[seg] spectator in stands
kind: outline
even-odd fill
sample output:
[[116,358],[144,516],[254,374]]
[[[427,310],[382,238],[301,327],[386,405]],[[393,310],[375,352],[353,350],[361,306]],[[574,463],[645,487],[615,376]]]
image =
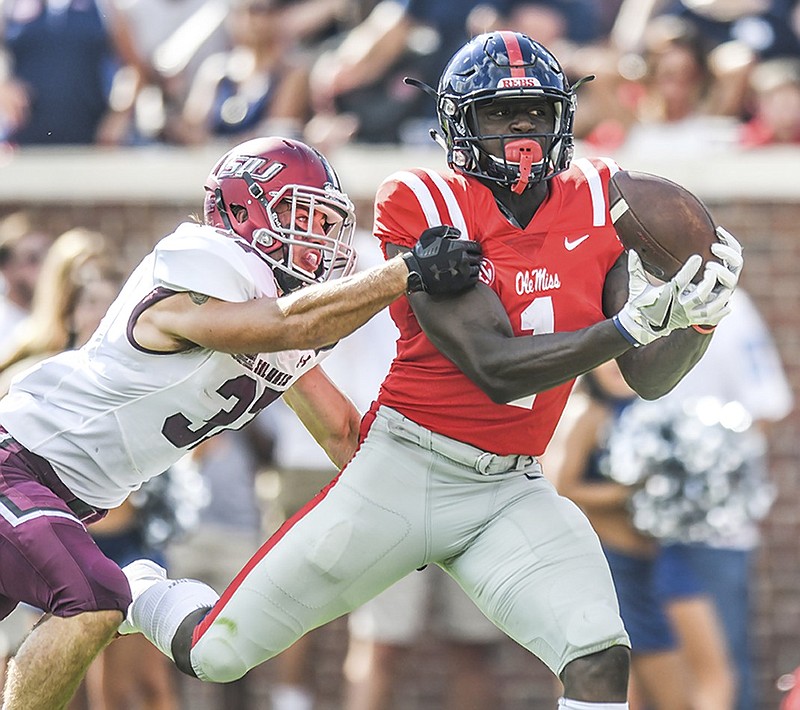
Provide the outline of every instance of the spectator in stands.
[[326,145],[351,139],[371,143],[428,143],[428,130],[435,122],[430,103],[422,92],[402,82],[405,76],[412,76],[434,86],[446,62],[466,39],[481,32],[513,27],[546,44],[562,39],[583,42],[596,38],[596,5],[586,0],[523,2],[516,0],[464,0],[454,3],[443,0],[382,0],[364,21],[344,35],[336,48],[322,54],[312,69],[312,96],[316,115],[308,129],[308,139]]
[[193,78],[202,62],[210,55],[228,50],[231,46],[223,24],[229,10],[229,0],[112,0],[130,28],[133,49],[142,72],[140,78],[143,85],[137,96],[130,128],[133,143],[156,141],[176,142],[173,125],[182,111]]
[[800,21],[795,2],[783,0],[625,0],[620,11],[620,21],[612,34],[622,50],[629,51],[641,51],[645,43],[643,36],[644,28],[657,16],[678,18],[690,23],[704,41],[707,63],[713,78],[712,90],[709,102],[712,113],[742,118],[749,73],[758,62],[777,57],[800,57]]
[[703,111],[711,80],[707,64],[707,55],[703,37],[691,23],[663,15],[651,22],[646,33],[646,41],[644,57],[647,71],[646,78],[651,91],[644,99],[640,108],[642,121],[670,123],[681,121]]
[[[570,498],[584,510],[601,539],[619,597],[621,614],[631,639],[632,684],[646,707],[655,710],[687,710],[692,707],[708,710],[731,710],[733,700],[733,674],[728,661],[725,641],[713,603],[708,596],[698,592],[685,601],[690,605],[698,633],[689,654],[668,618],[656,584],[657,567],[660,550],[656,540],[641,533],[634,527],[628,505],[631,488],[604,476],[600,464],[608,435],[622,412],[638,399],[623,379],[613,360],[597,368],[583,377],[580,386],[570,400],[544,462],[544,469],[562,495]],[[637,708],[632,699],[631,709]]]
[[292,38],[284,32],[283,17],[290,0],[235,0],[226,21],[232,47],[231,51],[209,57],[200,67],[191,87],[183,112],[182,143],[201,144],[213,137],[236,143],[261,135],[299,136],[310,113],[307,68],[291,60]]
[[589,75],[596,77],[579,88],[578,98],[580,109],[575,118],[574,132],[576,137],[591,147],[591,152],[607,154],[616,150],[624,143],[631,125],[637,122],[638,105],[644,93],[641,80],[643,62],[639,58],[622,55],[611,43],[580,46],[568,54],[566,69],[570,77],[577,79]]
[[706,46],[703,38],[690,22],[681,18],[665,15],[656,18],[648,24],[645,34],[643,92],[637,104],[637,121],[630,126],[622,148],[634,155],[691,155],[730,147],[735,141],[737,121],[717,115],[708,102],[713,79],[708,67]]
[[[92,275],[98,263],[107,253],[108,245],[105,236],[98,232],[82,228],[74,228],[62,234],[53,242],[41,264],[31,301],[31,314],[21,322],[8,342],[5,356],[0,359],[0,372],[5,373],[9,370],[75,346],[76,335],[72,321],[75,302],[81,294],[82,280]],[[3,395],[7,388],[1,388]]]
[[497,29],[510,28],[528,35],[546,46],[553,46],[561,57],[568,50],[563,44],[588,44],[601,39],[600,24],[600,9],[596,0],[510,0],[503,25]]
[[746,147],[754,147],[778,144],[800,144],[800,59],[780,58],[765,61],[755,68],[750,77],[750,86],[752,97],[752,118],[742,126],[740,137],[741,144]]
[[477,8],[488,7],[493,10],[492,17],[503,16],[507,8],[507,0],[463,0],[455,4],[448,0],[381,0],[363,22],[347,32],[335,48],[323,53],[312,68],[311,83],[315,114],[306,134],[309,140],[324,145],[355,139],[362,142],[377,143],[420,142],[428,140],[427,129],[435,123],[435,117],[430,111],[431,102],[422,91],[403,82],[404,77],[413,76],[435,86],[442,69],[451,55],[468,37],[467,22],[471,12]]
[[[690,545],[681,544],[665,547],[659,560],[659,594],[664,599],[682,645],[690,652],[704,641],[702,629],[693,613],[692,588],[711,595],[724,629],[736,672],[737,691],[735,709],[751,710],[757,706],[758,693],[753,686],[751,630],[752,609],[751,594],[753,557],[760,537],[758,525],[752,521],[740,526],[736,534]],[[706,396],[725,402],[738,402],[744,407],[762,432],[768,432],[770,424],[786,417],[793,408],[793,395],[768,327],[748,295],[740,289],[731,301],[731,314],[718,328],[705,355],[675,389],[659,401],[666,404]]]
[[781,0],[671,0],[660,5],[659,13],[675,15],[687,19],[695,25],[702,36],[706,38],[712,48],[731,41],[742,43],[760,59],[767,59],[782,56],[800,56],[800,39],[790,19],[795,3]]
[[378,0],[295,0],[286,6],[283,19],[284,31],[299,44],[301,51],[313,53],[324,43],[339,33],[347,31],[365,19]]
[[2,33],[4,60],[0,69],[0,109],[1,139],[17,145],[52,144],[116,144],[124,141],[126,122],[119,117],[129,113],[138,85],[137,81],[113,85],[122,65],[130,65],[135,75],[139,71],[126,24],[113,7],[102,0],[52,2],[45,0],[10,0],[3,4]]
[[8,339],[12,331],[29,313],[32,303],[33,295],[43,259],[52,242],[52,237],[43,224],[39,224],[35,215],[29,212],[19,211],[4,217],[0,223],[0,275],[2,279],[2,295],[0,295],[0,351],[4,351],[8,346]]

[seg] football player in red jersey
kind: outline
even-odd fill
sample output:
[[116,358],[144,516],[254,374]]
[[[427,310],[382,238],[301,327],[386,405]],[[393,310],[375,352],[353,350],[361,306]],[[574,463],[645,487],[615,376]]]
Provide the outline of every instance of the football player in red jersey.
[[354,208],[325,157],[300,141],[272,137],[251,140],[226,152],[207,178],[204,223],[186,222],[160,241],[133,272],[89,341],[81,348],[51,357],[15,378],[0,405],[0,619],[22,602],[48,612],[10,661],[2,705],[5,710],[62,708],[67,704],[88,664],[115,634],[132,598],[124,573],[98,549],[85,528],[201,442],[227,429],[239,429],[282,395],[333,460],[342,466],[356,448],[359,412],[318,367],[333,345],[392,301],[420,287],[445,296],[475,285],[481,252],[476,244],[426,233],[411,253],[352,276]]
[[491,620],[551,668],[565,686],[558,706],[575,710],[621,710],[627,707],[628,639],[619,615],[614,588],[599,542],[585,516],[543,478],[536,457],[545,450],[576,375],[616,357],[628,381],[642,396],[654,398],[670,390],[702,355],[714,325],[725,315],[743,263],[738,243],[722,229],[714,251],[721,263],[708,263],[698,284],[691,283],[701,266],[700,256],[691,257],[671,282],[651,285],[636,254],[624,255],[609,216],[607,182],[618,168],[611,160],[571,160],[575,96],[554,56],[535,41],[519,33],[499,32],[475,37],[451,59],[434,94],[450,171],[412,170],[394,174],[378,189],[375,229],[389,259],[414,245],[420,233],[456,234],[482,244],[482,285],[453,300],[412,293],[389,308],[400,332],[396,356],[374,404],[362,422],[360,447],[338,477],[267,542],[209,612],[199,600],[208,598],[198,583],[165,580],[161,571],[139,562],[128,570],[135,598],[127,618],[187,672],[209,681],[228,681],[289,646],[299,635],[350,610],[418,567],[436,563],[450,573]]

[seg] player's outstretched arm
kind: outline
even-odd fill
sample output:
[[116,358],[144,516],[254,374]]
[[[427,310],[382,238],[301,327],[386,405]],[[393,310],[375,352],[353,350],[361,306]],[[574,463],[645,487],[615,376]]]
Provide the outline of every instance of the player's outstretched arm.
[[[423,293],[411,293],[409,300],[419,323],[434,345],[455,364],[495,402],[503,403],[556,386],[628,350],[631,346],[619,333],[609,319],[580,331],[534,336],[515,336],[507,315],[498,297],[487,285],[480,284],[455,298],[440,300]],[[387,247],[389,257],[402,252],[404,248],[389,243]]]
[[172,352],[196,345],[215,350],[232,353],[275,352],[292,349],[316,349],[335,343],[365,323],[374,315],[409,290],[445,295],[469,289],[477,282],[480,250],[474,242],[453,239],[451,234],[437,233],[422,236],[409,255],[396,257],[383,264],[349,277],[309,286],[277,299],[263,298],[234,303],[211,298],[199,293],[178,293],[151,306],[139,318],[133,332],[138,344],[151,350]]

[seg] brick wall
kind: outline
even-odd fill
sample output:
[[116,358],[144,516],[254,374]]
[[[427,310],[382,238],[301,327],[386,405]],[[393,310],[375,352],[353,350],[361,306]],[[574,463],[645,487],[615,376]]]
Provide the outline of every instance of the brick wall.
[[[757,613],[753,627],[757,655],[756,672],[762,699],[759,710],[776,707],[780,696],[775,687],[778,677],[800,665],[800,555],[797,550],[800,537],[800,514],[798,510],[798,484],[800,480],[800,412],[796,410],[770,432],[772,474],[778,487],[777,501],[764,527],[763,545],[758,558],[752,586]],[[770,325],[795,393],[800,392],[800,284],[796,270],[800,262],[800,202],[789,203],[738,201],[731,203],[711,204],[716,217],[735,234],[740,235],[746,250],[747,263],[741,279]]]
[[[166,154],[164,170],[151,156],[144,162],[116,157],[107,164],[93,155],[71,153],[53,163],[48,154],[32,153],[0,166],[0,215],[23,206],[43,211],[55,227],[64,229],[78,224],[101,229],[114,238],[132,264],[177,222],[200,208],[202,178],[213,160],[205,153],[195,156]],[[800,180],[788,181],[789,167],[800,165],[800,152],[725,157],[715,161],[671,163],[625,160],[625,166],[651,170],[680,181],[704,198],[717,220],[738,236],[745,246],[747,263],[742,280],[771,327],[796,394],[800,388]],[[757,611],[753,627],[757,653],[756,671],[761,700],[757,710],[772,710],[779,703],[776,678],[800,665],[800,459],[800,411],[796,411],[771,431],[771,469],[780,494],[764,529],[764,540],[752,581]],[[511,641],[502,643],[492,656],[492,667],[497,674],[498,710],[553,708],[557,691],[543,666]],[[433,710],[440,707],[445,685],[439,643],[427,638],[398,671],[401,682],[397,707],[406,710]],[[397,168],[420,164],[439,164],[439,154],[428,156],[382,153],[367,161],[357,152],[335,159],[345,184],[355,182],[364,224],[369,221],[369,194],[382,176]],[[346,644],[346,626],[340,619],[318,633],[314,642],[314,681],[321,700],[320,710],[336,710],[341,689],[341,670]]]

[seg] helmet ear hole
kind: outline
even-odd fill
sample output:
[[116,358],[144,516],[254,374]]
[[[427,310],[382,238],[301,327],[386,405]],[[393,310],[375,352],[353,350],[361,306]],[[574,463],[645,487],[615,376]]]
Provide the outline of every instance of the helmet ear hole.
[[247,208],[240,204],[230,204],[229,210],[234,219],[241,224],[248,220],[248,212]]
[[[265,229],[259,229],[254,232],[255,241],[262,247],[269,249],[276,245],[276,240],[274,235]],[[278,243],[279,247],[280,243]]]

